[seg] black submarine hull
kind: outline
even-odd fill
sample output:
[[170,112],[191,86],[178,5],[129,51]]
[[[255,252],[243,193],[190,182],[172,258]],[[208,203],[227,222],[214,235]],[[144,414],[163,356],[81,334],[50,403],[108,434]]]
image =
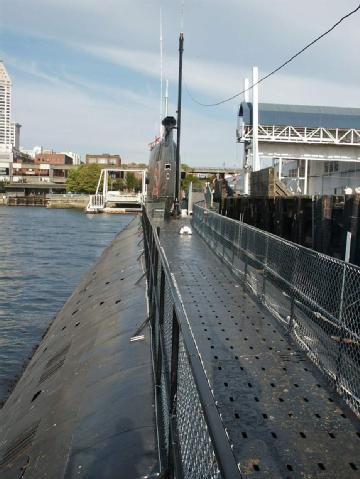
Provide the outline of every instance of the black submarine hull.
[[0,479],[83,478],[130,478],[151,477],[158,469],[150,340],[148,329],[142,331],[143,338],[131,342],[134,333],[147,316],[147,308],[141,251],[142,233],[139,217],[135,219],[123,230],[105,251],[95,265],[85,276],[54,321],[8,400],[0,412]]

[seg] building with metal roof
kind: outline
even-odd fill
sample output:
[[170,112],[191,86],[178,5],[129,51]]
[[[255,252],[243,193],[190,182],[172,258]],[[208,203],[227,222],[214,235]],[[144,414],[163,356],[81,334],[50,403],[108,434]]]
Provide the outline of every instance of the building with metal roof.
[[[279,180],[284,182],[294,194],[342,194],[345,188],[360,188],[360,108],[263,103],[258,103],[257,85],[252,91],[253,101],[249,102],[247,97],[240,105],[238,114],[237,141],[244,145],[244,159],[245,185],[250,184],[246,178],[251,172],[274,165]],[[253,75],[253,85],[255,85],[258,77],[256,66]],[[249,193],[249,186],[245,186],[245,193]]]

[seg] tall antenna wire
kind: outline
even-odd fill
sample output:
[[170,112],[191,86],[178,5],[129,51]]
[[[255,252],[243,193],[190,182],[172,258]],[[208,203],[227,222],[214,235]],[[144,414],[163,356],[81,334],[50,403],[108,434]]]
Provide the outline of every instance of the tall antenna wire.
[[255,86],[260,84],[286,66],[296,58],[332,31],[345,20],[360,10],[360,3],[355,9],[346,14],[342,17],[333,25],[327,30],[313,40],[283,63],[277,67],[268,74],[261,78],[255,83],[249,87],[223,100],[213,103],[206,104],[200,102],[194,98],[185,84],[185,87],[188,94],[192,101],[201,106],[208,107],[218,106],[234,99],[248,91],[254,88]]
[[160,138],[162,138],[163,130],[162,119],[163,121],[163,39],[162,18],[162,10],[160,6],[160,120],[159,124],[160,128]]
[[168,106],[169,90],[169,82],[167,78],[166,82],[165,95],[165,117],[169,116],[168,115]]
[[184,30],[184,16],[185,4],[185,0],[182,0],[181,3],[180,21],[180,32],[183,32]]

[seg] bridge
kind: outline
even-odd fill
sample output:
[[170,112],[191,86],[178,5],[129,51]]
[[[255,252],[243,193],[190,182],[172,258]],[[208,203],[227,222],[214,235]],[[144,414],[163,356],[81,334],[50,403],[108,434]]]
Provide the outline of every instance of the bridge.
[[190,174],[199,175],[215,175],[219,173],[223,173],[231,175],[237,174],[241,173],[242,169],[241,168],[233,167],[232,168],[226,167],[220,168],[222,167],[198,167],[194,166],[196,167],[190,167],[189,172]]

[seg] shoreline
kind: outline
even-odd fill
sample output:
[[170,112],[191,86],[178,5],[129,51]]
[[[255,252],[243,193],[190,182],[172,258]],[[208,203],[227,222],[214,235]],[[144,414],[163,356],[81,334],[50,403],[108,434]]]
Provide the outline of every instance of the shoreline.
[[50,195],[44,196],[40,195],[30,196],[0,196],[0,206],[9,206],[14,207],[18,206],[24,207],[28,206],[33,207],[44,207],[52,209],[68,209],[72,208],[79,209],[85,209],[89,201],[89,195],[80,195],[76,196],[63,194],[65,195]]

